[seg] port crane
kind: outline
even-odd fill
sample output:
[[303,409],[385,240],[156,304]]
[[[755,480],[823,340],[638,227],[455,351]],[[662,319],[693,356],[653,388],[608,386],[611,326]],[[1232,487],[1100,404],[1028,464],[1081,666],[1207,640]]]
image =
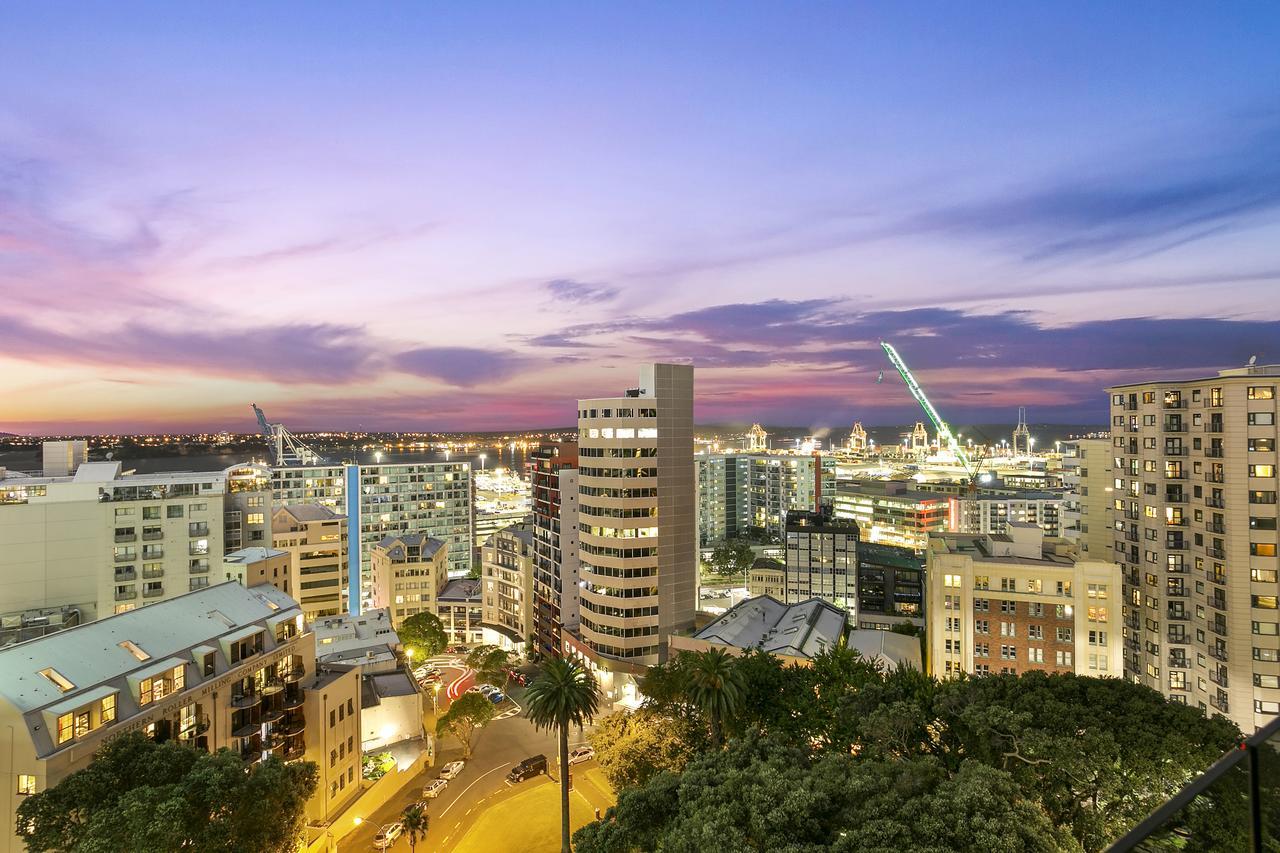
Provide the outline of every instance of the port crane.
[[[975,492],[980,473],[979,460],[972,457],[960,443],[949,426],[934,407],[902,358],[891,344],[881,340],[880,345],[894,367],[902,377],[912,395],[926,413],[938,432],[939,445],[948,448],[960,463],[968,478],[969,492]],[[879,376],[882,380],[883,371]]]
[[269,423],[263,411],[255,403],[251,403],[262,434],[273,441],[275,449],[275,467],[281,467],[324,464],[326,460],[287,430],[282,423]]

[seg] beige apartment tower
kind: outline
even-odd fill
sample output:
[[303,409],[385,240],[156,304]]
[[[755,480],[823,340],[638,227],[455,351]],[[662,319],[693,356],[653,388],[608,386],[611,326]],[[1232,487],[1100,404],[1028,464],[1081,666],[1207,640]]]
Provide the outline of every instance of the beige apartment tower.
[[943,534],[929,537],[926,577],[929,651],[928,670],[937,677],[953,677],[959,674],[1022,674],[1033,670],[1103,677],[1122,676],[1120,596],[1121,576],[1118,564],[1082,557],[1075,545],[1062,538],[1046,537],[1037,525],[1013,521],[1004,534]]
[[523,649],[533,633],[533,585],[535,546],[534,528],[530,522],[509,526],[492,534],[482,549],[483,599],[483,631],[485,643],[509,649]]
[[1113,560],[1113,541],[1110,511],[1113,490],[1112,453],[1111,440],[1107,438],[1089,438],[1062,443],[1063,480],[1067,490],[1063,498],[1060,520],[1062,531],[1061,535],[1079,545],[1082,555],[1095,559]]
[[293,593],[302,608],[307,622],[347,612],[347,572],[346,568],[347,530],[346,517],[321,504],[299,504],[277,507],[272,516],[272,543],[274,548],[288,552]]
[[1280,714],[1280,586],[1277,582],[1277,387],[1280,383],[1280,364],[1224,370],[1212,378],[1123,385],[1110,388],[1114,480],[1110,503],[1114,557],[1125,570],[1125,674],[1175,700],[1232,718],[1247,733]]
[[372,599],[374,608],[388,608],[394,629],[407,618],[422,612],[437,613],[438,597],[448,583],[448,545],[443,541],[417,532],[392,536],[387,536],[374,546],[370,552],[371,572],[373,583]]
[[[578,643],[567,639],[565,648],[582,653],[596,670],[635,673],[663,659],[668,635],[693,627],[697,581],[696,503],[693,446],[693,367],[687,365],[657,364],[642,366],[639,385],[619,397],[579,401],[579,508],[581,607]],[[621,690],[630,685],[614,685],[605,679],[606,691]]]

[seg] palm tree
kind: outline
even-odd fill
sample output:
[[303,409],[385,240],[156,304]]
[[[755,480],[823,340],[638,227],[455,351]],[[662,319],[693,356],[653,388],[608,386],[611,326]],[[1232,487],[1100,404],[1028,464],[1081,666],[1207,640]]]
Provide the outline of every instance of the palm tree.
[[736,667],[735,658],[722,649],[714,648],[690,656],[687,666],[689,700],[702,711],[709,721],[713,745],[718,746],[722,743],[724,724],[736,715],[745,689],[741,672]]
[[421,840],[425,839],[429,826],[429,817],[425,812],[421,803],[415,802],[406,807],[402,814],[401,821],[412,851],[416,850],[416,844]]
[[569,775],[568,770],[568,730],[571,723],[581,727],[594,717],[598,704],[598,689],[595,679],[588,670],[575,662],[561,658],[554,658],[545,664],[540,674],[525,693],[526,715],[540,731],[558,729],[559,745],[562,821],[562,853],[570,853]]

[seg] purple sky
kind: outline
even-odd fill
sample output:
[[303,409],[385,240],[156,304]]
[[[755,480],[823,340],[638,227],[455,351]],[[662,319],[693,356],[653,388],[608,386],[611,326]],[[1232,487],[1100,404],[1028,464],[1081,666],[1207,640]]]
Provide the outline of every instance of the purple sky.
[[576,398],[621,392],[644,360],[691,360],[697,367],[698,418],[823,427],[915,421],[914,404],[876,346],[882,336],[898,346],[944,414],[956,422],[1011,421],[1022,404],[1034,421],[1102,422],[1105,384],[1163,373],[1194,374],[1280,355],[1280,6],[1273,4],[657,4],[131,4],[10,10],[0,31],[0,371],[0,432],[254,428],[249,401],[296,428],[508,429],[572,424]]

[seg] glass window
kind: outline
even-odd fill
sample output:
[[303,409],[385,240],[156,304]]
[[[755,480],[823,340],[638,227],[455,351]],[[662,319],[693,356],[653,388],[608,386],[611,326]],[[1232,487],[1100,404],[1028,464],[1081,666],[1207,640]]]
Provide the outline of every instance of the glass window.
[[73,735],[73,716],[70,712],[57,717],[57,744],[65,743],[72,739]]
[[100,720],[104,724],[114,721],[116,717],[116,696],[113,694],[103,698],[101,704]]
[[21,795],[28,795],[36,793],[36,776],[28,774],[19,774],[17,778],[17,793]]

